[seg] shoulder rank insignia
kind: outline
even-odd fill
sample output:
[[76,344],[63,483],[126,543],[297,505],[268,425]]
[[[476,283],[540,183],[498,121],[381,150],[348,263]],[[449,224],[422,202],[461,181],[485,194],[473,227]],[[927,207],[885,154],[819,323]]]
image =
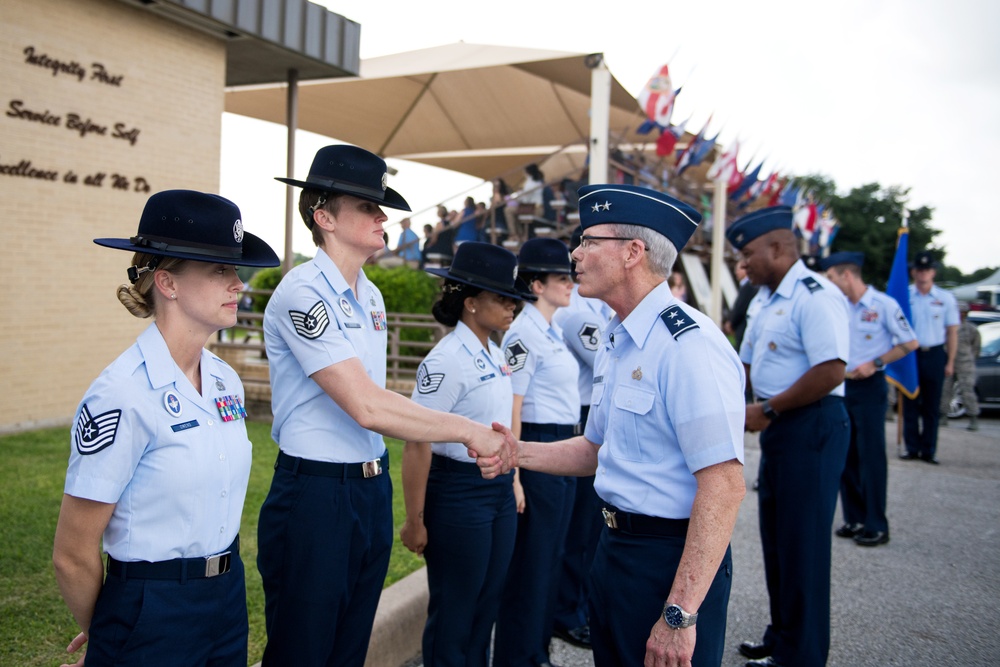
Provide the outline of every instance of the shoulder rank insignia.
[[684,333],[690,330],[699,328],[699,325],[678,305],[672,305],[659,314],[661,318],[667,326],[671,334],[676,340]]
[[528,358],[529,350],[520,339],[508,345],[504,350],[505,358],[511,370],[515,372],[523,369]]
[[116,409],[96,415],[91,415],[86,403],[81,409],[77,422],[74,438],[77,450],[82,455],[94,454],[113,444],[121,418],[122,410]]
[[601,331],[598,325],[591,323],[584,323],[578,333],[578,336],[584,348],[591,351],[597,351]]
[[816,279],[811,276],[807,276],[800,279],[812,294],[817,291],[823,289],[823,287]]
[[299,335],[310,340],[315,339],[322,335],[328,326],[330,321],[324,302],[320,300],[307,312],[289,310],[290,317],[296,331]]
[[417,389],[420,394],[427,394],[436,392],[440,386],[445,376],[445,373],[429,373],[425,365],[421,364],[419,368],[416,383]]

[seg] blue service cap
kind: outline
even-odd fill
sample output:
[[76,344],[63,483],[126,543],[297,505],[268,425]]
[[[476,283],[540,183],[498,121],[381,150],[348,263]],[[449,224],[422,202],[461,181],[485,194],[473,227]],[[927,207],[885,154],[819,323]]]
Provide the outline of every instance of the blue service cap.
[[578,189],[581,228],[585,230],[592,226],[603,224],[630,224],[649,228],[663,235],[672,242],[678,251],[683,248],[703,218],[693,207],[663,193],[643,187],[608,184],[591,184]]
[[859,267],[863,267],[865,256],[863,252],[842,251],[834,253],[823,259],[820,264],[821,268],[825,271],[834,266],[845,264],[852,264]]
[[785,206],[776,206],[758,210],[741,217],[734,222],[726,232],[726,236],[729,241],[737,250],[741,250],[748,243],[768,232],[780,229],[791,230],[793,220],[791,207]]

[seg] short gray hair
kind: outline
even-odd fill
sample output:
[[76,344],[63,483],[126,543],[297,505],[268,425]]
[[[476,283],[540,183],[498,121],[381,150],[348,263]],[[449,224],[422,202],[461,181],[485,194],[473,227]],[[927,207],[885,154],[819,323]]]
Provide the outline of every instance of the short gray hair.
[[650,228],[637,225],[625,224],[614,224],[614,234],[625,238],[641,240],[646,245],[646,253],[649,259],[649,267],[656,274],[668,278],[678,255],[678,250],[666,236]]

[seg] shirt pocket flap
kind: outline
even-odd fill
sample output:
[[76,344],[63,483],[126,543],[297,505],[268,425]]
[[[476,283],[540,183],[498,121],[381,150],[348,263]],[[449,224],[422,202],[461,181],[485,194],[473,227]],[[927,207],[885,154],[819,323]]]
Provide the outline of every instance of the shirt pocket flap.
[[616,392],[615,399],[615,407],[619,409],[639,415],[644,415],[649,412],[653,405],[655,398],[655,393],[650,391],[632,387],[622,387]]

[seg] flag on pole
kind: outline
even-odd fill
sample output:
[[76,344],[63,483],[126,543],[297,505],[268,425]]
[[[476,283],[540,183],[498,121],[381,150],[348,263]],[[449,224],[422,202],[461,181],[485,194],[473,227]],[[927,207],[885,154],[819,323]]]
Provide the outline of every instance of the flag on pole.
[[750,173],[745,176],[740,184],[730,196],[730,200],[736,201],[744,195],[758,181],[758,177],[763,165],[763,159]]
[[734,173],[738,172],[737,159],[739,147],[739,140],[734,140],[723,152],[710,167],[707,173],[707,178],[712,181],[717,180],[729,181]]
[[[897,246],[887,286],[886,293],[897,301],[908,322],[912,322],[909,294],[908,261],[908,211],[903,211],[903,222],[898,232]],[[915,399],[919,392],[919,386],[915,354],[908,354],[900,359],[891,363],[886,366],[886,377],[906,398]]]
[[659,138],[656,143],[656,154],[661,157],[672,154],[678,140],[684,135],[687,119],[678,125],[672,125],[665,129],[661,129],[661,133]]
[[[701,149],[701,145],[705,142],[705,135],[708,126],[712,119],[712,115],[710,115],[707,121],[697,135],[677,157],[676,166],[676,171],[677,175],[682,174],[685,169],[698,163],[693,161],[695,157]],[[711,139],[714,145],[715,138]]]
[[648,118],[662,129],[669,127],[674,101],[676,94],[672,86],[668,65],[664,64],[647,82],[638,96],[638,101]]

